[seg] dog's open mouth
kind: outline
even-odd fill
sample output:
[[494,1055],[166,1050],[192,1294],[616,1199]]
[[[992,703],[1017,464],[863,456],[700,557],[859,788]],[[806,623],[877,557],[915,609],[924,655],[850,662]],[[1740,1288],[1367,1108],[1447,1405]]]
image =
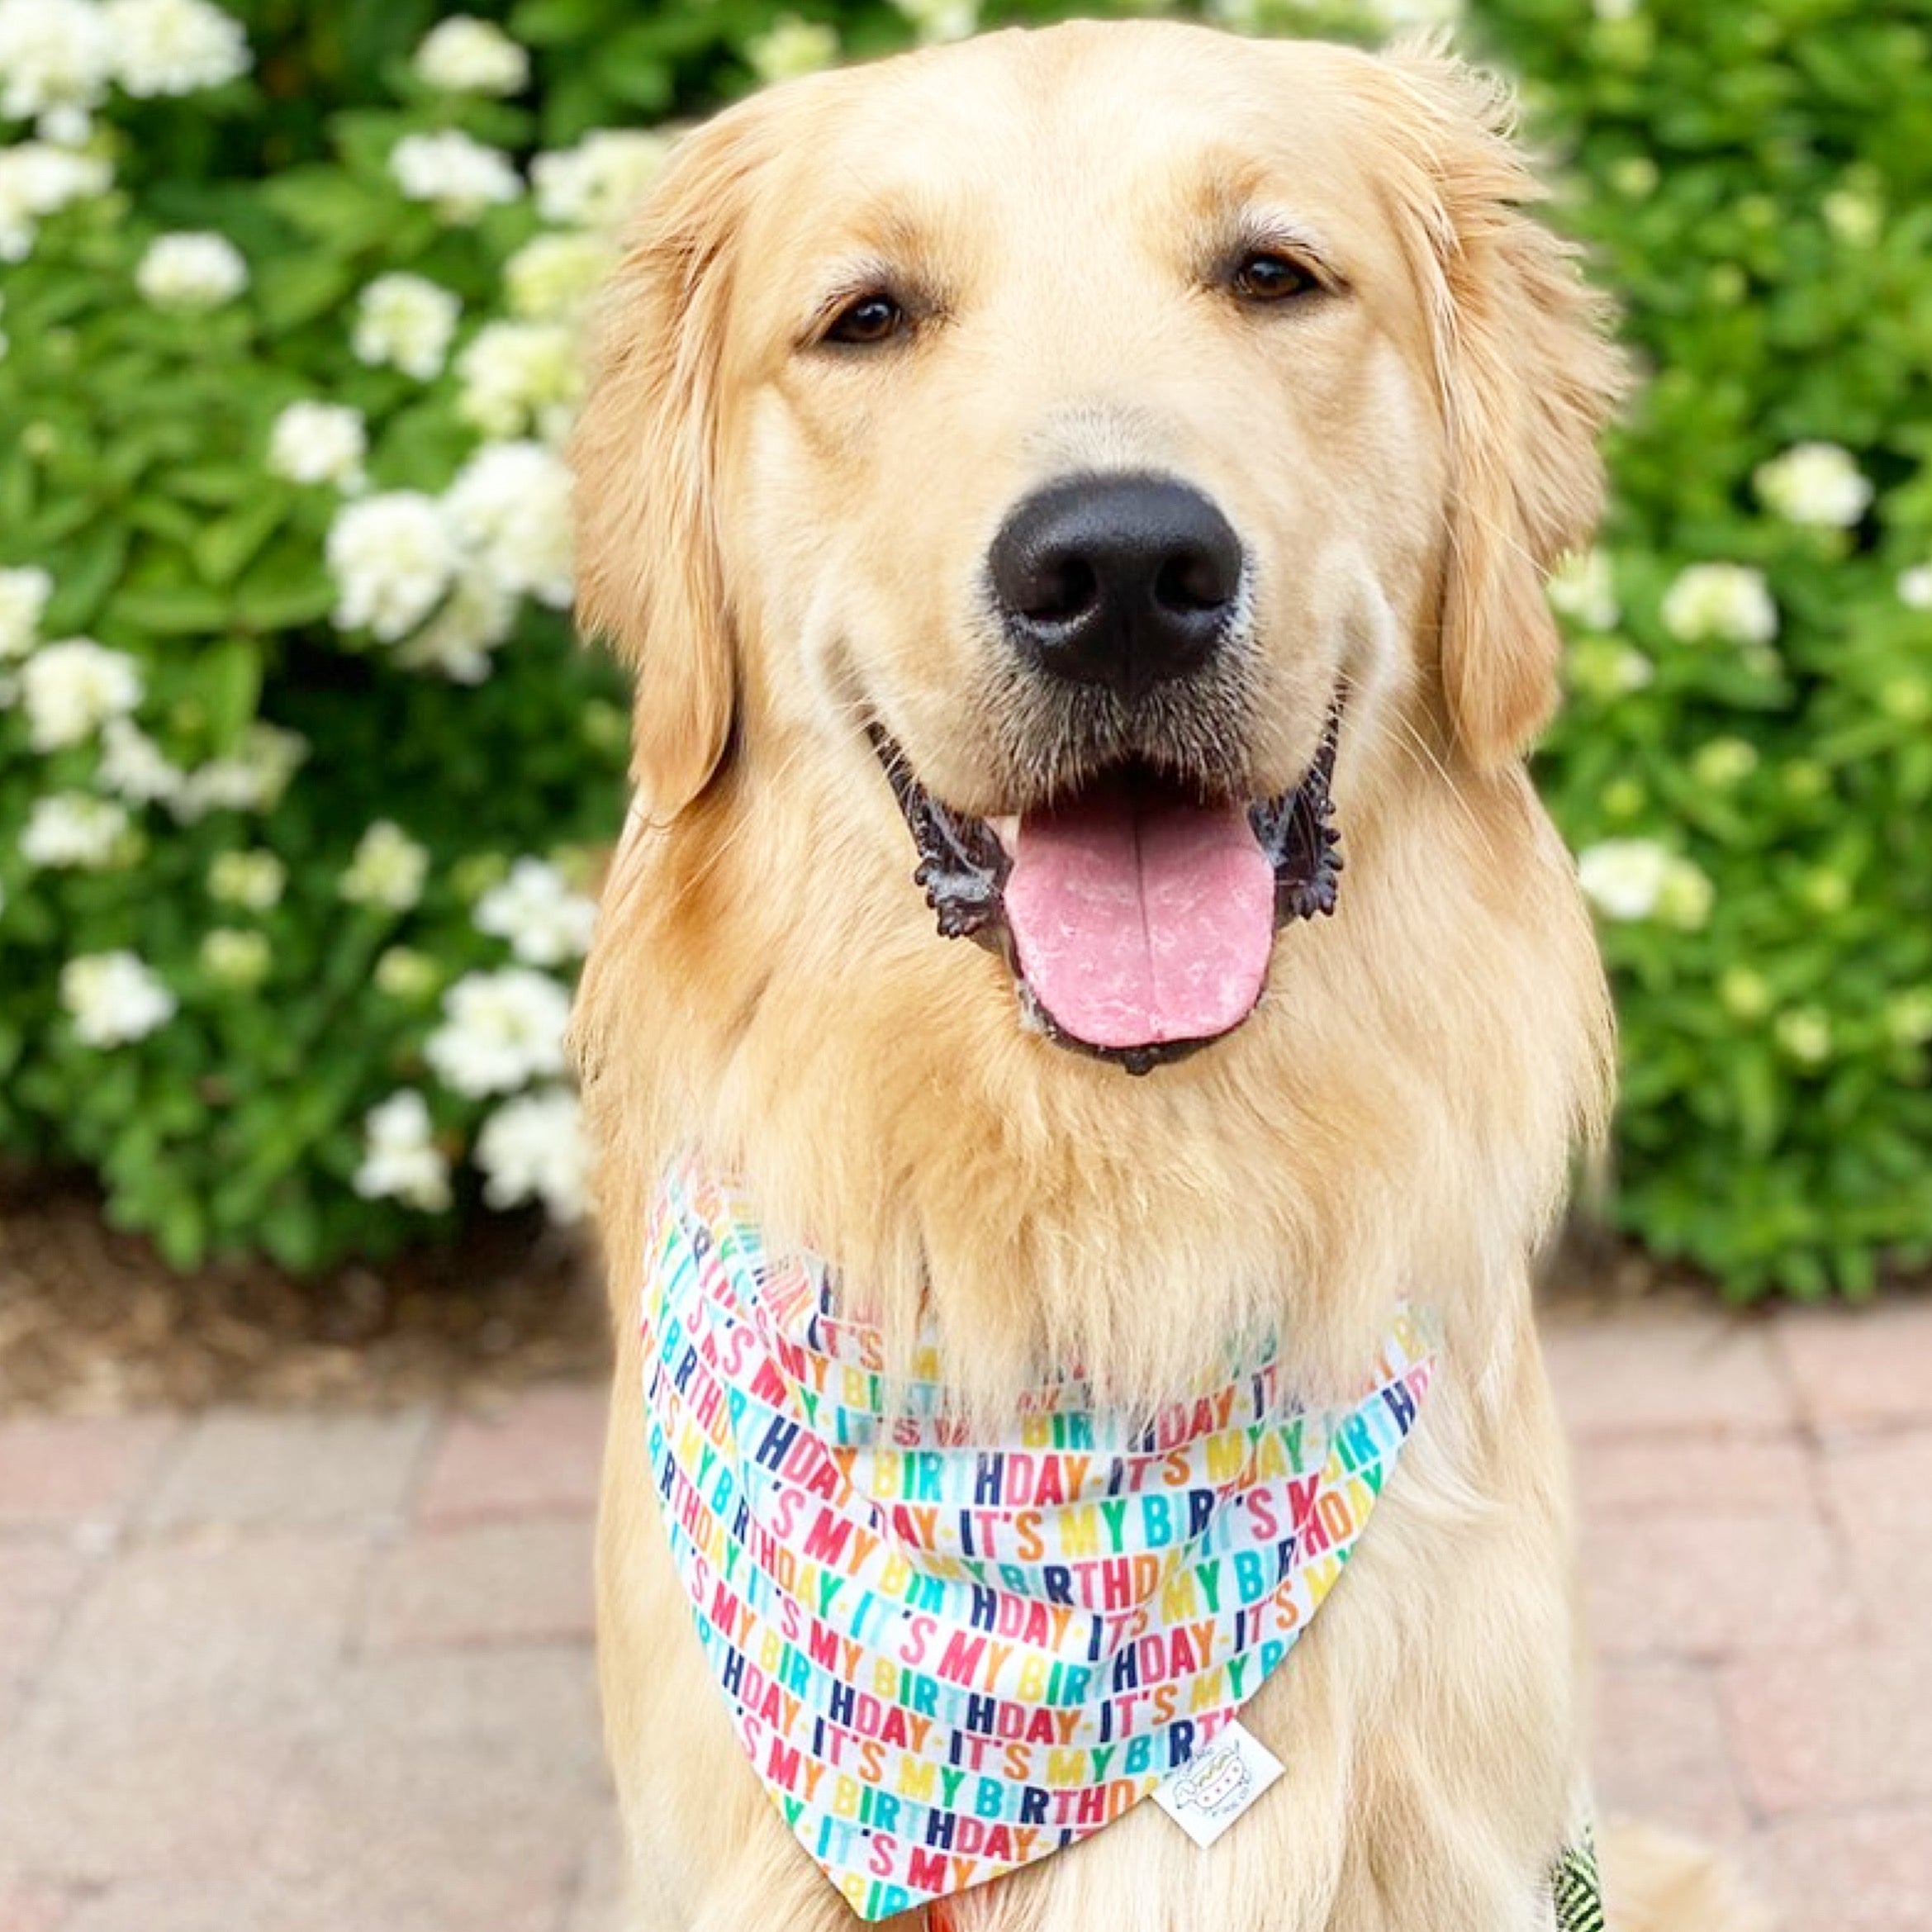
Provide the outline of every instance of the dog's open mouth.
[[1276,931],[1284,924],[1333,912],[1341,866],[1329,792],[1340,726],[1336,710],[1308,772],[1294,789],[1263,801],[1218,800],[1138,762],[1111,767],[1047,807],[992,821],[951,811],[921,786],[896,744],[875,725],[872,738],[921,855],[915,874],[945,937],[975,937],[1003,955],[1014,974],[1025,1012],[1055,1041],[1144,1072],[1222,1037],[1248,1018],[1262,994]]

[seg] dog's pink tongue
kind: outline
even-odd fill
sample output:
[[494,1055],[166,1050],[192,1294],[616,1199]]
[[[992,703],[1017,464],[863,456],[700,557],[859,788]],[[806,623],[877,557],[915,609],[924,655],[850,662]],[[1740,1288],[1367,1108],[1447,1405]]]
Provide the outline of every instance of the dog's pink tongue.
[[1117,1049],[1214,1037],[1237,1025],[1256,1005],[1267,971],[1274,928],[1274,871],[1241,807],[1211,808],[1141,801],[1118,791],[1022,819],[1003,900],[1021,966],[1035,996],[1062,1032],[1089,1046]]

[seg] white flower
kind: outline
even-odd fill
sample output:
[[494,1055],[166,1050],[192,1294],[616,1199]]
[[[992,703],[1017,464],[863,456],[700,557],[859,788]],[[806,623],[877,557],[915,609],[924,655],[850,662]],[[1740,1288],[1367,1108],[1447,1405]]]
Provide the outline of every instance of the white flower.
[[365,831],[338,885],[341,896],[350,903],[373,905],[394,911],[406,911],[417,903],[429,869],[429,852],[390,820],[374,821]]
[[1389,32],[1455,26],[1464,18],[1461,0],[1369,0],[1369,10],[1379,28]]
[[209,866],[208,888],[211,896],[221,902],[256,911],[269,910],[279,902],[286,884],[286,869],[278,857],[266,849],[230,851],[219,853]]
[[106,160],[37,141],[0,147],[0,261],[23,261],[31,250],[39,221],[83,198],[104,192],[112,182],[112,170]]
[[211,977],[227,986],[245,990],[259,986],[268,976],[273,963],[272,950],[267,936],[257,931],[216,927],[204,935],[198,951],[202,964]]
[[534,426],[542,435],[554,439],[565,431],[581,387],[579,346],[573,331],[561,324],[500,320],[484,326],[463,351],[457,365],[462,385],[458,407],[461,415],[489,437],[514,439]]
[[249,279],[246,262],[233,244],[218,234],[206,231],[170,234],[158,237],[148,248],[135,271],[135,284],[142,297],[158,307],[190,311],[210,310],[228,302],[245,289]]
[[1767,645],[1778,633],[1778,613],[1762,572],[1754,568],[1722,563],[1689,566],[1673,581],[1662,602],[1661,615],[1665,628],[1683,642],[1716,639],[1749,644]]
[[12,569],[0,569],[0,663],[25,657],[37,640],[40,619],[54,588],[51,576],[43,568],[31,566]]
[[544,973],[513,966],[491,973],[469,973],[446,991],[443,1004],[444,1023],[429,1039],[424,1051],[431,1066],[444,1084],[468,1098],[515,1090],[534,1079],[559,1075],[565,1070],[564,1036],[571,1001],[564,988]]
[[[1932,563],[1911,567],[1900,575],[1896,582],[1896,593],[1901,601],[1909,608],[1920,610],[1932,610]],[[5,642],[6,634],[4,591],[0,588],[0,658],[6,656]]]
[[365,1118],[365,1153],[353,1180],[356,1192],[366,1199],[393,1199],[425,1212],[440,1212],[448,1207],[451,1199],[449,1161],[434,1143],[433,1123],[422,1094],[406,1089],[371,1110]]
[[1621,615],[1608,558],[1602,551],[1595,548],[1568,558],[1548,579],[1549,601],[1558,611],[1577,619],[1585,628],[1600,633],[1615,629]]
[[521,183],[510,159],[503,153],[453,129],[436,133],[408,135],[399,140],[390,155],[390,172],[406,198],[431,204],[441,220],[451,224],[468,225],[477,221],[489,206],[515,201],[521,191]]
[[586,135],[574,148],[536,156],[530,171],[540,215],[551,223],[608,230],[627,221],[662,171],[671,145],[664,135],[641,130],[599,130]]
[[964,39],[976,31],[979,22],[979,0],[892,0],[896,10],[913,26],[920,41],[929,44]]
[[1841,188],[1824,196],[1820,206],[1828,226],[1836,239],[1851,247],[1867,248],[1877,241],[1882,231],[1885,216],[1882,204],[1871,194]]
[[138,706],[145,689],[140,670],[131,657],[83,637],[45,645],[28,657],[20,674],[22,701],[34,749],[46,753],[81,743],[92,736],[108,719],[126,716]]
[[144,806],[156,803],[173,804],[182,796],[184,775],[140,729],[124,716],[111,717],[102,728],[102,752],[95,781],[100,787],[130,805]]
[[424,1000],[440,985],[442,976],[436,961],[420,951],[401,945],[387,947],[376,961],[372,976],[377,989],[390,997],[411,1002]]
[[1637,838],[1605,841],[1578,853],[1578,876],[1584,893],[1607,917],[1621,922],[1657,918],[1683,928],[1701,927],[1708,915],[1713,895],[1711,882],[1697,866],[1654,841]]
[[95,122],[88,108],[70,105],[51,108],[40,116],[36,131],[42,140],[63,148],[74,149],[84,146],[93,140]]
[[214,810],[267,812],[280,803],[296,771],[308,755],[308,743],[298,734],[258,719],[249,726],[241,746],[233,755],[209,762],[185,775],[179,795],[172,804],[176,818],[191,824]]
[[484,1199],[492,1208],[507,1208],[535,1199],[541,1201],[552,1220],[567,1224],[581,1219],[586,1206],[588,1153],[577,1096],[565,1088],[553,1088],[511,1100],[494,1112],[483,1126],[476,1142],[475,1160],[485,1175]]
[[1794,524],[1847,528],[1858,523],[1873,501],[1873,489],[1847,450],[1832,444],[1816,441],[1798,444],[1776,458],[1759,466],[1753,477],[1759,495],[1775,513]]
[[508,638],[513,629],[518,605],[516,594],[481,567],[460,569],[453,588],[434,618],[396,648],[396,662],[405,668],[433,672],[458,684],[475,685],[491,675],[491,653]]
[[542,321],[569,320],[580,312],[614,265],[616,253],[597,233],[540,233],[513,254],[505,266],[504,278],[510,310],[519,320]]
[[0,118],[31,119],[64,108],[90,109],[104,97],[111,76],[113,50],[109,26],[92,0],[0,0]]
[[60,1000],[74,1020],[76,1037],[86,1046],[107,1049],[143,1038],[171,1019],[178,1008],[174,996],[147,966],[130,951],[116,950],[73,958],[62,967],[59,982]]
[[451,526],[496,581],[512,592],[530,596],[553,609],[567,609],[572,599],[571,474],[563,460],[539,444],[521,441],[485,445],[460,470],[443,501]]
[[775,83],[811,74],[831,64],[838,57],[839,45],[836,31],[824,23],[809,21],[794,14],[781,15],[766,32],[753,37],[745,48],[745,55],[754,73],[764,82]]
[[267,464],[273,473],[301,485],[329,484],[342,488],[357,488],[362,482],[362,464],[367,452],[367,433],[362,411],[347,406],[299,401],[285,407],[272,427]]
[[1602,704],[1650,686],[1654,680],[1654,667],[1648,656],[1613,638],[1596,636],[1582,638],[1573,646],[1567,658],[1569,682],[1577,691]]
[[47,795],[36,800],[18,842],[21,855],[31,865],[50,869],[101,870],[111,865],[129,824],[128,814],[120,805],[84,793],[70,791]]
[[1887,1032],[1894,1042],[1903,1047],[1916,1047],[1932,1042],[1932,986],[1907,989],[1888,1001],[1885,1018]]
[[249,56],[247,39],[239,21],[206,0],[106,0],[101,11],[112,36],[114,70],[126,92],[137,97],[183,95],[225,83],[249,71]]
[[338,512],[326,539],[325,558],[339,593],[333,622],[344,630],[367,629],[381,642],[394,642],[421,624],[448,594],[460,561],[459,548],[439,502],[417,491],[396,491],[365,497],[346,505]]
[[518,93],[528,84],[531,66],[526,49],[494,24],[468,15],[453,15],[441,21],[421,41],[413,61],[416,74],[429,85],[444,91],[505,96]]
[[1707,923],[1714,900],[1715,889],[1709,877],[1691,861],[1673,856],[1658,901],[1658,916],[1667,923],[1688,931],[1700,928]]
[[479,931],[508,940],[515,957],[528,965],[553,966],[583,957],[589,947],[596,918],[596,901],[572,890],[555,866],[526,857],[517,861],[505,880],[486,893],[477,904],[473,919]]
[[1756,769],[1760,761],[1757,748],[1747,740],[1735,737],[1717,737],[1702,744],[1689,762],[1691,772],[1700,784],[1711,790],[1727,790],[1741,782]]
[[1608,840],[1583,851],[1578,857],[1578,878],[1587,896],[1612,919],[1637,921],[1654,915],[1673,861],[1668,850],[1652,840]]
[[355,356],[368,365],[394,366],[419,381],[430,381],[441,372],[462,310],[460,297],[422,277],[401,273],[381,276],[362,290],[351,343]]
[[1815,1006],[1789,1009],[1778,1014],[1773,1023],[1773,1031],[1779,1043],[1792,1058],[1805,1065],[1816,1066],[1828,1061],[1832,1051],[1833,1037],[1830,1014]]

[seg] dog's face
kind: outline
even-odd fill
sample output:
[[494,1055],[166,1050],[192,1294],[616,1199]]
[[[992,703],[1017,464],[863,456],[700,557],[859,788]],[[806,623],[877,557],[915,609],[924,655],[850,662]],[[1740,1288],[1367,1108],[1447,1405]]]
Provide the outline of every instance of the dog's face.
[[1595,510],[1591,434],[1612,386],[1581,296],[1554,244],[1506,206],[1529,189],[1464,81],[1442,65],[1146,26],[1009,36],[777,90],[697,134],[648,214],[581,436],[585,610],[639,658],[639,781],[653,810],[674,815],[730,753],[814,758],[850,775],[854,813],[927,889],[943,934],[990,940],[1013,968],[1023,1013],[1052,1037],[1144,1069],[1237,1027],[1265,987],[1278,926],[1332,908],[1339,881],[1328,793],[1338,746],[1407,733],[1431,756],[1487,764],[1514,757],[1552,701],[1554,648],[1539,577]]

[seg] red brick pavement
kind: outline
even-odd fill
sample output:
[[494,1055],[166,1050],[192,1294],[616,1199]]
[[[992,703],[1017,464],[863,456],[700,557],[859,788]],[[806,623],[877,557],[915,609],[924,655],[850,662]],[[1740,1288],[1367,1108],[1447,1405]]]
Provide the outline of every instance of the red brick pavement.
[[[487,1414],[301,1417],[254,1413],[0,1423],[0,1932],[612,1932],[621,1885],[607,1816],[588,1644],[590,1523],[604,1408],[601,1390],[572,1386],[528,1393]],[[1801,1932],[1932,1932],[1932,1420],[1919,1394],[1932,1372],[1932,1303],[1735,1320],[1683,1309],[1551,1319],[1550,1361],[1575,1444],[1588,1595],[1599,1659],[1598,1766],[1605,1810],[1664,1822],[1729,1847]]]

